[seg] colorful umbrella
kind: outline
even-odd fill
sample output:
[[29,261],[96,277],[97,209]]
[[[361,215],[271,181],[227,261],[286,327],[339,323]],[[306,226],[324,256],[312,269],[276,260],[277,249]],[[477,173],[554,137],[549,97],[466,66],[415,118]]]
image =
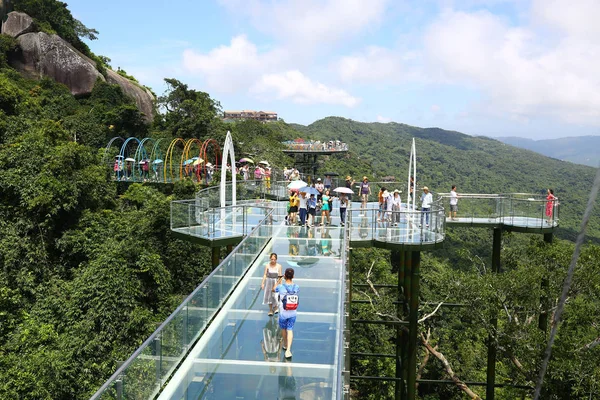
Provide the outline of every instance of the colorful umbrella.
[[290,189],[299,189],[304,187],[307,186],[307,183],[301,180],[296,180],[298,181],[292,181],[287,187]]
[[245,157],[245,158],[240,159],[239,162],[254,163],[254,161],[252,159],[248,158]]
[[186,160],[183,163],[183,165],[187,165],[191,164],[196,160],[190,159]]
[[335,192],[341,193],[352,194],[354,193],[352,189],[344,187],[339,187],[332,190]]
[[155,159],[153,162],[153,164],[159,164],[163,163],[163,160],[161,159]]
[[200,158],[196,159],[193,163],[193,165],[197,166],[198,165],[204,162],[204,160]]
[[299,189],[299,192],[304,192],[310,195],[311,194],[318,195],[319,193],[317,189],[313,187],[307,186],[306,186]]
[[259,164],[263,164],[268,166],[270,165],[268,161],[262,160],[264,161],[260,161]]

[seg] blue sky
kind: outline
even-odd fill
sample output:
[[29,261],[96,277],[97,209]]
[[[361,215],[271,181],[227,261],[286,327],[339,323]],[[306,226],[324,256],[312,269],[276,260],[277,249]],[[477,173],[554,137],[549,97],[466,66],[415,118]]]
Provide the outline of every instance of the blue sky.
[[111,58],[113,68],[121,67],[160,95],[165,91],[163,78],[176,78],[195,89],[205,91],[221,102],[224,110],[247,109],[276,111],[285,121],[307,124],[324,117],[334,115],[366,122],[399,122],[422,127],[440,127],[473,135],[526,137],[536,139],[600,134],[600,25],[596,20],[600,12],[600,1],[594,0],[282,0],[106,0],[102,1],[72,0],[67,2],[72,13],[86,25],[100,31],[99,40],[89,43],[93,52]]

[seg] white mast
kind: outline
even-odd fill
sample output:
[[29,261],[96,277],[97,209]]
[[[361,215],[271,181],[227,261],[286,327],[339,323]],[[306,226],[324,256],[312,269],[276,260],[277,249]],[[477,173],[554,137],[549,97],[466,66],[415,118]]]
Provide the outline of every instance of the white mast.
[[407,180],[407,206],[410,206],[411,200],[412,200],[412,210],[415,210],[416,198],[416,187],[413,187],[413,192],[412,199],[411,198],[410,190],[411,186],[411,169],[413,170],[412,173],[413,178],[415,178],[415,186],[416,184],[416,151],[415,140],[413,137],[412,141],[411,152],[409,163],[408,175]]

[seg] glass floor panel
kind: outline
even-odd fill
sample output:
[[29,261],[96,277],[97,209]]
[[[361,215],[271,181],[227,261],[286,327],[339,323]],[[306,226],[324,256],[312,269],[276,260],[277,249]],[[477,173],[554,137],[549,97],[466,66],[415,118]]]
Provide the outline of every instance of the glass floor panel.
[[[337,362],[340,346],[338,342],[340,326],[339,301],[343,272],[343,265],[340,256],[343,244],[343,230],[337,227],[309,228],[279,225],[273,225],[272,240],[255,261],[234,292],[161,393],[159,399],[266,399],[289,398],[333,399],[335,395],[333,388],[336,377],[339,373]],[[272,252],[278,253],[278,261],[284,270],[289,267],[295,268],[295,281],[300,287],[300,303],[294,331],[293,358],[286,361],[281,346],[281,332],[278,325],[278,316],[268,317],[268,305],[263,304],[264,292],[260,288],[265,266]],[[228,283],[234,279],[224,274],[221,281]]]

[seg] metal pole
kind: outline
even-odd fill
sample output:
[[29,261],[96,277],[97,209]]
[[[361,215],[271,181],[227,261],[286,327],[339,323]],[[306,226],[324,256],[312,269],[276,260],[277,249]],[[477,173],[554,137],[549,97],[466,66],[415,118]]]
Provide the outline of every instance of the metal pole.
[[213,247],[212,250],[212,265],[213,269],[217,267],[219,265],[220,261],[220,247]]
[[[409,251],[404,251],[404,268],[403,291],[403,307],[404,315],[408,314],[411,289],[410,289],[412,266],[412,253]],[[405,332],[402,336],[402,374],[406,387],[408,376],[408,350],[409,334]]]
[[[538,321],[538,328],[545,332],[547,331],[548,321],[548,316],[549,300],[547,294],[546,295],[549,285],[549,281],[547,276],[543,276],[541,283],[542,295],[540,299],[541,308],[542,312],[540,314]],[[545,233],[544,236],[544,242],[550,245],[553,241],[553,233]]]
[[[395,381],[395,400],[405,400],[405,386],[402,377],[402,333],[401,326],[397,325],[396,328],[396,356],[395,377],[400,380]],[[404,277],[404,270],[405,252],[401,251],[391,251],[391,259],[393,263],[392,270],[396,269],[398,274],[398,283],[396,312],[399,319],[402,319],[403,314],[402,299],[402,289]]]
[[407,399],[412,400],[416,399],[416,384],[417,362],[417,331],[419,300],[420,260],[420,251],[413,251],[411,263],[412,264],[411,279],[409,326],[408,360],[407,387]]
[[[489,332],[488,337],[487,372],[486,400],[493,400],[495,396],[495,374],[496,362],[497,346],[495,338],[495,332]],[[499,273],[501,268],[500,263],[502,232],[501,228],[494,228],[493,233],[492,269],[492,273]],[[494,315],[491,320],[491,329],[495,331],[497,328],[497,318],[494,311]]]

